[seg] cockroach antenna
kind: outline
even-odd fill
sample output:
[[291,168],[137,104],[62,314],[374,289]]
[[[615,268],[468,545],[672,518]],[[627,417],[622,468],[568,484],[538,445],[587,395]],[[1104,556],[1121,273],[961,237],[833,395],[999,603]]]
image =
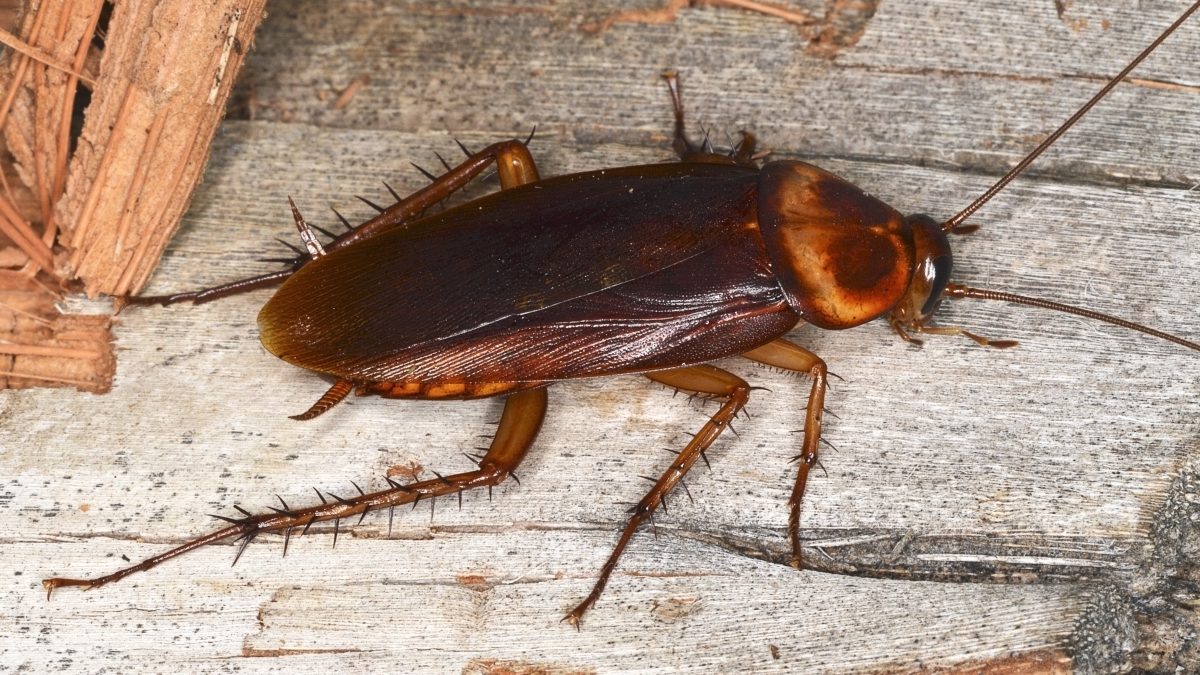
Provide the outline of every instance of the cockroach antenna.
[[[1200,0],[1198,0],[1133,59],[1122,71],[1112,78],[1090,99],[992,186],[961,211],[940,226],[947,233],[966,234],[976,228],[963,222],[1001,191],[1099,102],[1120,82],[1125,78],[1168,37],[1193,14],[1200,8]],[[1102,313],[1048,300],[1023,296],[1008,292],[975,288],[951,283],[946,286],[944,296],[956,299],[969,298],[1001,301],[1053,310],[1091,319],[1130,329],[1163,339],[1192,350],[1200,351],[1200,344],[1144,325]],[[958,329],[949,329],[987,346],[1006,347],[1016,345],[1014,341],[990,341]],[[936,328],[923,332],[939,332]]]
[[1053,310],[1087,318],[1130,329],[1165,340],[1192,350],[1200,351],[1200,344],[1144,325],[1102,313],[1057,302],[1024,296],[1006,292],[974,288],[959,284],[949,284],[946,289],[945,297],[958,299],[967,298],[1002,301]]
[[942,229],[947,232],[952,232],[963,226],[963,222],[989,201],[1019,175],[1051,145],[1085,115],[1121,81],[1126,77],[1168,37],[1193,14],[1200,8],[1200,0],[1198,0],[1149,45],[1132,60],[1122,71],[1108,81],[1096,94],[1000,179],[984,193],[965,208],[942,225]]

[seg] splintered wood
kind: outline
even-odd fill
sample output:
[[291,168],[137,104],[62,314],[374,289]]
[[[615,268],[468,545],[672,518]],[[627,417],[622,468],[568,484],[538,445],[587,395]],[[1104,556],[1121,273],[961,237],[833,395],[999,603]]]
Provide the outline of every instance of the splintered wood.
[[[4,160],[17,180],[5,180],[0,193],[0,265],[19,274],[0,278],[0,292],[12,291],[23,297],[20,313],[0,304],[0,358],[0,386],[60,383],[98,391],[106,389],[113,371],[106,316],[81,320],[92,328],[80,333],[74,319],[60,321],[54,304],[63,289],[81,289],[91,296],[132,294],[144,283],[177,226],[200,176],[234,79],[261,18],[265,0],[224,0],[200,4],[179,1],[111,4],[102,0],[51,0],[27,5],[15,31],[0,33],[0,40],[10,48],[0,69],[0,120],[8,152]],[[27,292],[27,282],[38,276],[37,302]],[[12,359],[30,357],[21,369]],[[79,340],[93,341],[83,346],[64,346]],[[49,323],[31,322],[24,312]]]
[[114,367],[114,356],[109,333],[111,318],[106,314],[86,314],[61,313],[55,308],[56,294],[38,280],[12,271],[2,271],[0,275],[0,333],[20,338],[0,340],[0,388],[21,388],[31,386],[71,386],[90,391],[102,392],[109,390]]

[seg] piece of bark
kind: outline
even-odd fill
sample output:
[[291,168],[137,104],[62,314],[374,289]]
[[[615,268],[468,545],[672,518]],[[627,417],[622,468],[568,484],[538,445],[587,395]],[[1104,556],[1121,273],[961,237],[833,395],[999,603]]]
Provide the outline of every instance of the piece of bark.
[[[103,56],[93,42],[106,5],[102,0],[31,2],[13,40],[20,40],[0,71],[0,91],[7,92],[3,130],[12,161],[2,169],[19,177],[0,194],[0,250],[0,267],[23,270],[20,275],[0,277],[0,293],[20,295],[22,310],[48,322],[33,329],[21,313],[0,306],[0,324],[11,329],[0,334],[8,349],[0,349],[0,386],[70,385],[101,392],[111,380],[114,366],[106,318],[59,317],[56,307],[58,288],[80,286],[90,295],[132,293],[146,280],[178,223],[200,176],[234,79],[262,15],[265,0],[227,0],[200,4],[182,1],[117,3],[103,28]],[[70,130],[81,89],[91,90],[78,137]],[[30,306],[26,283],[41,269],[43,278],[37,306]],[[32,193],[32,205],[20,202],[23,187]]]
[[266,0],[226,0],[199,4],[182,0],[170,2],[116,4],[110,24],[100,75],[71,166],[65,194],[54,211],[64,228],[63,242],[70,253],[66,272],[81,279],[87,294],[123,295],[138,290],[152,270],[190,200],[193,186],[199,181],[216,128],[224,113],[224,102],[261,17]]
[[115,367],[115,357],[110,333],[111,317],[105,305],[90,313],[59,312],[57,294],[38,280],[10,270],[0,270],[0,335],[6,336],[0,342],[0,389],[53,386],[66,386],[97,393],[108,392]]

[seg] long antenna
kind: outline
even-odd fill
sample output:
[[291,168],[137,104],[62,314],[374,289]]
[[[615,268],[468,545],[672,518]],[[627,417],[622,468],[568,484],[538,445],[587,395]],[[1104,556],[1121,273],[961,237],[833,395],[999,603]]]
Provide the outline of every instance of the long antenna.
[[1096,320],[1130,329],[1163,339],[1192,350],[1200,351],[1200,344],[1133,322],[1109,315],[1052,301],[1004,292],[974,288],[958,284],[948,284],[944,295],[951,298],[970,298],[1002,301],[1054,310]]
[[1200,0],[1194,4],[1099,91],[1056,130],[983,194],[955,216],[943,223],[942,229],[948,232],[954,230],[1005,187],[1022,172],[1064,133],[1069,129],[1105,96],[1196,11],[1200,8]]

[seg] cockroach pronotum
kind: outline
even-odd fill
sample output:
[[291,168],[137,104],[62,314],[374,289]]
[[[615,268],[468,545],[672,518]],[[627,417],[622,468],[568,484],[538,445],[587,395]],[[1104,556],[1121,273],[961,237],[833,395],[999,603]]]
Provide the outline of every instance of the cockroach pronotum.
[[[321,503],[304,509],[282,505],[266,514],[227,518],[227,526],[132,566],[94,579],[49,578],[43,582],[48,592],[67,585],[94,588],[150,568],[205,544],[238,537],[241,551],[262,533],[300,534],[316,523],[343,519],[499,483],[511,476],[538,435],[547,407],[547,388],[559,380],[636,373],[680,391],[718,400],[719,407],[636,506],[588,596],[564,618],[575,626],[599,597],[631,538],[742,410],[754,387],[710,361],[735,355],[812,378],[797,474],[787,509],[792,566],[803,566],[800,509],[809,473],[818,461],[828,371],[822,358],[783,337],[801,321],[823,329],[845,329],[884,317],[903,340],[919,342],[915,334],[962,335],[991,348],[1014,345],[930,321],[943,298],[999,300],[1065,312],[1139,331],[1200,352],[1200,344],[1143,325],[1061,303],[953,283],[949,235],[971,232],[966,220],[1022,172],[1200,7],[1197,1],[1082,107],[977,199],[945,222],[921,214],[905,216],[830,172],[800,161],[759,161],[753,136],[747,132],[727,155],[688,140],[678,80],[665,76],[674,111],[674,148],[681,162],[608,169],[541,179],[525,140],[508,140],[473,153],[428,185],[325,244],[292,203],[291,209],[303,246],[282,270],[195,292],[127,299],[132,304],[198,303],[282,283],[257,318],[264,346],[281,359],[334,380],[332,387],[296,419],[309,420],[327,411],[352,392],[418,400],[506,397],[499,428],[473,471],[404,483],[389,478],[387,489],[342,497],[318,491]],[[442,211],[427,212],[495,164],[502,190]]]

